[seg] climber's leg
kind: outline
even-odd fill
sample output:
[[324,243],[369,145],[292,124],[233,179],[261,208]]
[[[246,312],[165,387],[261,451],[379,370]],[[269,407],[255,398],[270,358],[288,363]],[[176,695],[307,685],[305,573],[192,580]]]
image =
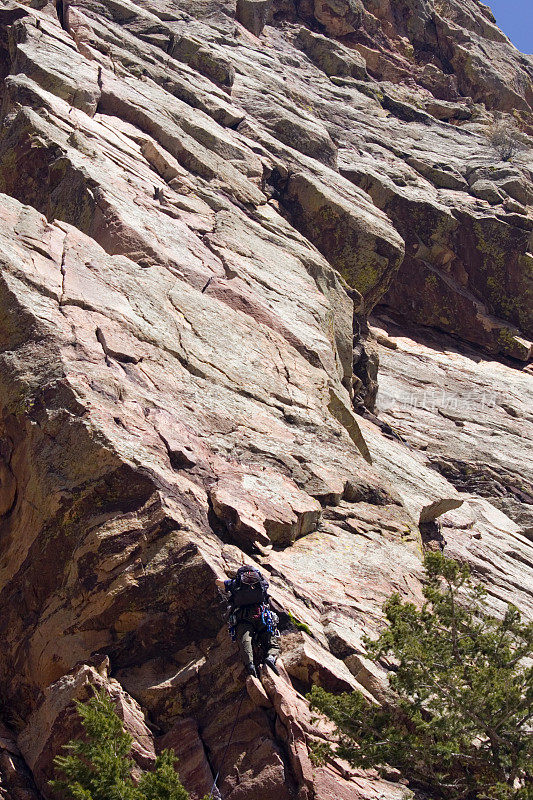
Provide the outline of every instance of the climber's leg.
[[277,674],[279,674],[275,665],[280,652],[280,638],[278,630],[275,634],[269,633],[265,628],[259,635],[263,653],[264,663],[272,669]]
[[254,627],[249,621],[242,621],[238,622],[235,628],[235,636],[244,665],[252,675],[251,667],[254,665],[253,644],[253,637]]
[[266,660],[270,658],[275,661],[279,657],[280,651],[280,635],[278,631],[275,632],[277,633],[269,635],[267,640],[266,655]]

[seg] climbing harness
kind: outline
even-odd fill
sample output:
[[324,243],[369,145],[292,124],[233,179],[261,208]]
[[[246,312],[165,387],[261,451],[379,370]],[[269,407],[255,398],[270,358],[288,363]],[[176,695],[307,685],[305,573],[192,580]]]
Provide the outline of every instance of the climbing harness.
[[251,621],[260,621],[263,630],[265,628],[270,636],[274,636],[278,635],[277,627],[279,620],[277,614],[269,609],[266,604],[262,604],[253,608],[253,612],[249,615],[239,617],[235,612],[231,612],[228,619],[228,628],[232,641],[236,641],[236,627],[239,621],[244,621],[248,618]]
[[237,712],[224,752],[223,757],[211,788],[208,798],[213,798],[213,800],[218,800],[221,796],[217,784],[219,777],[224,765],[229,747],[231,743],[240,714],[242,705],[246,691],[246,686],[241,691],[241,696]]

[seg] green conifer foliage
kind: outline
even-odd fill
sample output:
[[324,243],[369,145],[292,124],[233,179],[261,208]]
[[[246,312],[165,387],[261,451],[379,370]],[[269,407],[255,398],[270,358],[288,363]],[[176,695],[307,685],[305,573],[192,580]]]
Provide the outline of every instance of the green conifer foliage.
[[69,754],[54,758],[54,763],[63,779],[49,782],[60,797],[78,800],[188,800],[189,796],[182,784],[174,767],[176,759],[173,751],[166,750],[157,758],[154,772],[144,772],[136,786],[131,777],[132,761],[130,757],[132,738],[123,728],[122,722],[116,714],[111,700],[103,689],[86,703],[75,702],[85,731],[85,739],[70,741],[65,747]]
[[533,670],[530,659],[533,654],[533,625],[523,623],[517,609],[510,605],[502,618],[496,619],[488,611],[484,600],[485,590],[471,582],[468,568],[435,552],[425,558],[427,580],[424,591],[426,601],[421,609],[393,594],[383,607],[389,625],[376,642],[368,643],[370,657],[388,657],[393,666],[390,679],[397,701],[393,706],[370,706],[360,693],[332,695],[315,686],[310,696],[312,706],[326,714],[336,723],[339,736],[338,754],[358,767],[394,766],[415,784],[430,790],[431,798],[446,798],[450,800],[533,800]]

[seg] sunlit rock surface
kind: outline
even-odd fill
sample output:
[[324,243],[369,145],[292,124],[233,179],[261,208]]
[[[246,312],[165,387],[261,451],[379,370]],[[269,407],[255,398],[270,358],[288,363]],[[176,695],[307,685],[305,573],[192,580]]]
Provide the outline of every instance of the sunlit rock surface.
[[[474,0],[426,3],[344,2],[239,1],[149,2],[82,0],[58,18],[54,3],[0,1],[0,548],[1,656],[0,796],[13,800],[48,798],[53,757],[79,729],[72,700],[88,697],[91,683],[108,691],[134,740],[135,767],[148,768],[159,748],[175,747],[184,783],[194,799],[204,797],[218,771],[223,800],[407,800],[409,775],[393,783],[334,761],[313,767],[309,749],[332,734],[327,722],[312,719],[302,694],[315,682],[334,692],[357,688],[380,703],[388,693],[384,671],[367,660],[363,636],[380,630],[383,602],[393,590],[420,602],[423,547],[436,547],[471,564],[474,574],[488,584],[496,612],[511,600],[531,615],[533,490],[528,445],[532,432],[531,347],[532,61],[515,50],[496,26],[488,8]],[[246,691],[243,669],[226,629],[226,605],[214,584],[245,561],[257,563],[268,576],[282,630],[283,675],[262,672],[262,686]],[[494,123],[516,126],[519,149],[504,162],[489,141]],[[239,707],[233,742],[223,755]]]

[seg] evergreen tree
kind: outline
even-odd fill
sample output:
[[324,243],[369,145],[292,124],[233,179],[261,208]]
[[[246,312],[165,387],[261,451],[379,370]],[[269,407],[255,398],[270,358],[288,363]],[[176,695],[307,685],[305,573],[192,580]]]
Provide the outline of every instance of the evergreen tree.
[[77,800],[188,800],[189,796],[184,788],[174,767],[175,757],[173,751],[165,750],[157,758],[154,772],[144,772],[136,786],[131,777],[131,771],[134,764],[130,757],[132,738],[123,728],[122,722],[117,715],[112,702],[103,689],[86,703],[75,702],[85,731],[85,739],[71,740],[65,747],[69,755],[55,757],[54,763],[63,778],[49,782],[61,797]]
[[390,679],[397,701],[393,706],[370,706],[360,693],[332,695],[315,686],[310,694],[311,706],[325,713],[336,723],[339,736],[338,754],[358,767],[394,766],[415,783],[430,790],[431,796],[456,800],[533,800],[533,756],[532,735],[533,709],[533,625],[523,623],[517,609],[509,605],[502,619],[497,619],[488,612],[484,599],[485,589],[472,585],[468,568],[436,552],[425,558],[427,580],[424,589],[425,603],[421,609],[393,594],[383,607],[389,625],[376,642],[368,643],[369,655],[375,658],[389,657],[393,665]]

